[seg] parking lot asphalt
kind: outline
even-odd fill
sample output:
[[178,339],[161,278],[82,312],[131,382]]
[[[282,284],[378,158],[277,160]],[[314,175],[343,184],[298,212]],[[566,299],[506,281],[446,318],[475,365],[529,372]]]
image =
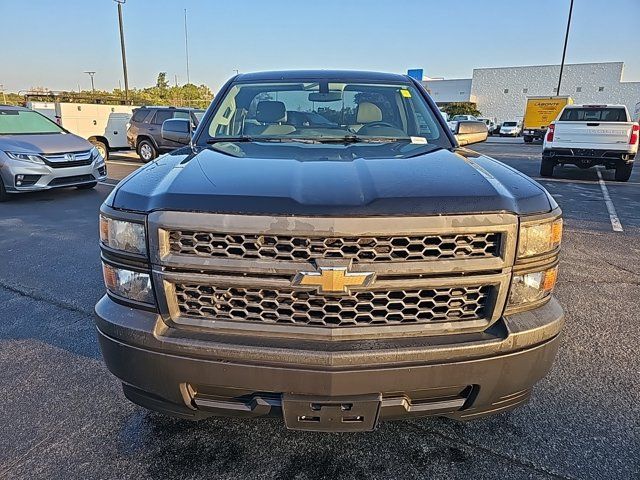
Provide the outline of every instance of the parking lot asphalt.
[[[102,183],[94,191],[61,190],[19,196],[0,206],[0,367],[0,479],[32,478],[135,479],[182,478],[352,479],[371,478],[640,478],[640,357],[638,353],[640,321],[640,169],[637,165],[629,183],[615,183],[610,172],[602,172],[602,184],[595,169],[559,168],[554,178],[541,180],[565,211],[565,233],[557,295],[566,310],[567,322],[560,350],[551,374],[537,385],[530,403],[516,411],[465,424],[438,418],[383,423],[374,433],[326,434],[287,431],[280,419],[250,420],[212,419],[198,423],[170,419],[138,408],[125,399],[116,380],[108,373],[100,358],[91,310],[104,291],[99,264],[97,215],[99,206],[112,187]],[[473,147],[537,179],[541,146],[523,144],[520,139],[492,139]],[[115,155],[109,165],[110,176],[120,177],[140,165]],[[623,231],[614,231],[611,213],[604,200],[606,190]]]

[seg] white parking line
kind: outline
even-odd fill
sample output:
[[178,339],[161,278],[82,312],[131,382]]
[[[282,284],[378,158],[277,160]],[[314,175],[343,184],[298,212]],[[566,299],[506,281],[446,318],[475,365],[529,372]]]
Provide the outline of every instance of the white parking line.
[[597,173],[604,200],[609,213],[610,219],[612,225],[613,231],[622,232],[623,230],[621,223],[618,217],[614,206],[605,183],[602,177],[600,168],[599,170],[598,168]]
[[134,160],[130,161],[131,162],[125,161],[124,161],[107,160],[107,164],[121,165],[124,166],[134,166],[138,167],[143,165],[143,164]]

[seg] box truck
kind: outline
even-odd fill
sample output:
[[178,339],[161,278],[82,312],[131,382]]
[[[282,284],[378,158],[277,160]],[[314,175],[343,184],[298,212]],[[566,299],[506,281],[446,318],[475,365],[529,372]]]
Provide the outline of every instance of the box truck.
[[538,97],[528,97],[527,100],[523,123],[523,137],[525,142],[529,143],[535,140],[542,140],[546,132],[548,125],[553,122],[565,106],[569,104],[573,104],[572,98],[568,96],[562,96],[544,97],[540,96]]
[[88,140],[95,145],[102,156],[107,159],[110,151],[130,148],[127,142],[127,126],[134,110],[138,106],[124,105],[114,105],[83,103],[28,101],[26,106],[52,119],[65,129]]

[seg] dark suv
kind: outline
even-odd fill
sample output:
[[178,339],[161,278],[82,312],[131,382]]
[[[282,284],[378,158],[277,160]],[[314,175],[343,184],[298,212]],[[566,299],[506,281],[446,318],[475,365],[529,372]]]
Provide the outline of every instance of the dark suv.
[[161,133],[162,124],[165,120],[182,118],[183,119],[191,118],[194,131],[200,120],[204,114],[204,110],[191,109],[171,107],[143,107],[135,110],[130,122],[127,133],[127,140],[131,148],[135,149],[139,156],[144,162],[148,162],[154,159],[161,153],[168,152],[184,145],[171,141],[162,138]]

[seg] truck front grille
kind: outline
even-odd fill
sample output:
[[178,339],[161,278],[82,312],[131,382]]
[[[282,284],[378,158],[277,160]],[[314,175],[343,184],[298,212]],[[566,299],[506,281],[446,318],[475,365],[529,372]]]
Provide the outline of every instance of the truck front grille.
[[440,235],[340,237],[324,237],[222,233],[172,230],[168,235],[171,252],[176,254],[206,257],[287,261],[325,259],[340,259],[351,260],[355,263],[365,262],[418,261],[451,259],[495,257],[499,255],[501,234],[496,232]]
[[252,288],[230,288],[199,284],[175,283],[175,294],[180,315],[217,320],[224,320],[334,327],[413,324],[464,321],[486,318],[485,309],[493,286],[488,285],[445,288],[411,289],[387,291],[359,291],[347,296],[320,295],[313,292],[284,289]]

